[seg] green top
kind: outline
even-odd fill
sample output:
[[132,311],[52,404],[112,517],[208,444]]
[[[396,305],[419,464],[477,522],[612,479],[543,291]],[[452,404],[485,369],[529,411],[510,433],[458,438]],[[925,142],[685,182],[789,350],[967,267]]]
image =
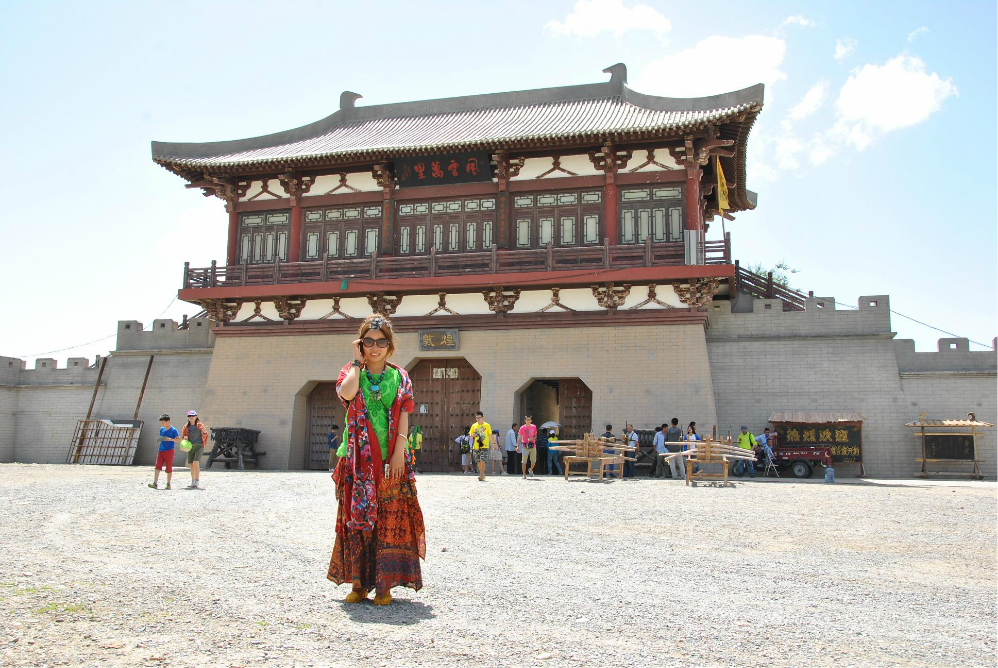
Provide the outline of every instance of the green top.
[[[393,367],[386,365],[384,374],[380,384],[381,400],[374,400],[370,388],[372,384],[365,369],[360,372],[360,386],[367,409],[367,416],[369,425],[374,431],[379,443],[383,460],[387,461],[389,447],[388,438],[388,431],[390,410],[397,397],[401,376],[398,370]],[[337,456],[347,456],[347,438],[345,433],[343,443],[337,451]]]

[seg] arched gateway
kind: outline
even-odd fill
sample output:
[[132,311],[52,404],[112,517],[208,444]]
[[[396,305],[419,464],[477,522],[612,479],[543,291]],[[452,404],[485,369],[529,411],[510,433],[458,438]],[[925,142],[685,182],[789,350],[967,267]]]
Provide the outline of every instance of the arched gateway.
[[425,359],[419,362],[409,371],[416,400],[415,411],[411,418],[412,423],[422,427],[424,436],[422,450],[418,457],[418,467],[424,471],[451,471],[460,469],[460,452],[454,440],[474,421],[476,412],[480,409],[482,376],[465,358]]

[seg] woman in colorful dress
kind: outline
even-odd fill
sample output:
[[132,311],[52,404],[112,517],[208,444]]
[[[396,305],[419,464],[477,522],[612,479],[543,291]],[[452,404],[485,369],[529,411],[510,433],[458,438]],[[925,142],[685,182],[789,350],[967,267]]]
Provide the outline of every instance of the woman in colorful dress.
[[390,590],[398,585],[418,590],[423,586],[419,558],[425,559],[425,533],[406,437],[410,416],[414,408],[411,382],[405,370],[388,361],[395,349],[392,325],[385,315],[373,314],[362,323],[358,339],[353,342],[353,360],[340,371],[336,390],[347,411],[347,433],[340,460],[333,474],[338,502],[335,543],[326,578],[337,584],[352,582],[352,590],[345,600],[350,604],[366,600],[371,589],[375,590],[375,605],[388,605],[392,599]]

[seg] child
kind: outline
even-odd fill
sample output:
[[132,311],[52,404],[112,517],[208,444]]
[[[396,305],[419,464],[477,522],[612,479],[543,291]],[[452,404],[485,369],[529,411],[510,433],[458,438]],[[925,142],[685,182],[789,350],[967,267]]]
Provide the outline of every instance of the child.
[[468,474],[472,473],[471,466],[471,449],[470,426],[463,434],[455,439],[455,442],[459,444],[461,453],[462,470],[464,474]]
[[149,484],[150,488],[157,489],[160,470],[165,466],[167,474],[166,490],[171,490],[172,466],[175,444],[180,435],[177,429],[171,426],[171,417],[164,413],[159,420],[161,427],[159,431],[159,445],[154,474],[154,482]]

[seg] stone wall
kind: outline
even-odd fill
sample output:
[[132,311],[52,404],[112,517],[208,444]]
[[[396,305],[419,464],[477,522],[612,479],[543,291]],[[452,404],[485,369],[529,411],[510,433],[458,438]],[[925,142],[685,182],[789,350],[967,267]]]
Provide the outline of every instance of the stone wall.
[[[520,395],[535,378],[580,378],[593,391],[593,423],[601,433],[603,424],[631,422],[639,429],[661,425],[663,410],[706,425],[715,423],[714,396],[701,325],[677,325],[662,327],[491,330],[461,332],[461,350],[456,353],[418,352],[416,333],[398,334],[395,363],[410,369],[423,358],[464,357],[482,376],[481,408],[492,425],[504,425],[518,420]],[[341,367],[350,359],[350,335],[252,336],[219,336],[216,340],[205,396],[206,411],[225,424],[260,429],[265,468],[302,468],[305,459],[304,424],[307,420],[307,393],[316,382],[335,380]],[[667,370],[669,381],[657,382],[652,370]]]
[[[145,422],[135,459],[136,464],[152,464],[156,460],[158,417],[165,411],[182,423],[186,410],[200,406],[210,361],[212,337],[207,319],[191,320],[191,330],[178,330],[176,321],[157,320],[152,330],[144,332],[141,322],[120,321],[117,348],[109,357],[97,393],[92,419],[132,419],[150,357],[154,357],[138,418]],[[77,421],[85,418],[99,373],[99,363],[90,365],[85,358],[70,358],[63,368],[54,359],[39,358],[32,369],[26,369],[23,361],[11,358],[0,359],[0,460],[33,463],[65,463]],[[175,461],[179,466],[184,460],[178,453]]]
[[[859,411],[867,417],[863,427],[863,457],[866,474],[877,477],[909,477],[921,468],[915,460],[920,454],[910,430],[903,425],[918,418],[919,411],[927,411],[932,418],[959,417],[978,406],[978,418],[994,422],[996,363],[995,351],[968,352],[966,339],[951,349],[952,340],[941,339],[938,353],[915,353],[912,341],[894,341],[891,330],[889,301],[886,296],[860,297],[857,310],[836,310],[834,298],[809,298],[804,312],[783,312],[780,300],[753,300],[751,312],[732,314],[728,302],[713,303],[707,339],[721,434],[735,434],[743,423],[757,434],[767,425],[769,416],[776,411]],[[994,430],[989,430],[981,441],[984,456],[994,451]],[[838,465],[839,475],[859,474],[859,465]],[[990,475],[994,477],[993,454]]]

